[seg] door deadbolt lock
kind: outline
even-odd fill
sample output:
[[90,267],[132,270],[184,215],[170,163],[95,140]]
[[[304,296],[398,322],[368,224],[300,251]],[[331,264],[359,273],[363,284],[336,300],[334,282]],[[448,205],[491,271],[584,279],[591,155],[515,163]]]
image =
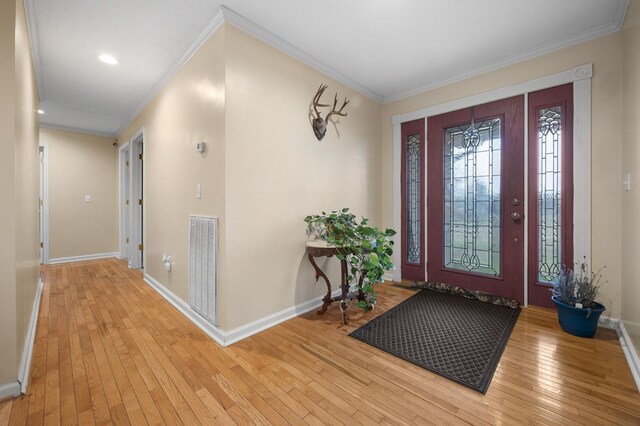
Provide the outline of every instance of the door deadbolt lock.
[[516,198],[514,198],[512,202],[512,205],[515,206],[519,206],[520,204],[520,200]]
[[512,213],[511,216],[512,220],[517,221],[521,219],[521,214],[516,212]]

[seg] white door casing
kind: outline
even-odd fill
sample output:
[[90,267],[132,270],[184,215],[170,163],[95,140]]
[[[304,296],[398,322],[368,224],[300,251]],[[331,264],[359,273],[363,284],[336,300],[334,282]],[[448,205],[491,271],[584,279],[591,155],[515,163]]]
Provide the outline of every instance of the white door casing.
[[40,260],[42,264],[49,264],[50,260],[49,222],[50,218],[49,175],[49,145],[43,142],[39,147],[40,157],[39,196],[40,222],[39,231],[40,241],[42,244],[40,251]]
[[130,224],[129,228],[130,232],[130,241],[129,245],[130,255],[130,269],[139,269],[144,267],[144,251],[138,247],[144,243],[144,208],[138,201],[143,199],[143,165],[140,156],[143,152],[144,140],[144,127],[130,140],[129,144],[131,177],[130,182]]
[[130,256],[130,245],[127,240],[130,236],[130,206],[131,202],[130,195],[130,182],[131,172],[130,161],[129,142],[128,142],[119,147],[119,203],[120,221],[119,244],[119,254],[120,258],[129,260]]

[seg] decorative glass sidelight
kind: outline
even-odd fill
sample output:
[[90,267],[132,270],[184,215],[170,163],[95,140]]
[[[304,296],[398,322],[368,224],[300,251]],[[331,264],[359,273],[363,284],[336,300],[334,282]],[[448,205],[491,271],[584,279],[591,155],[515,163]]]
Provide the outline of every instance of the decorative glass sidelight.
[[501,276],[501,144],[501,121],[499,117],[478,122],[444,129],[444,236],[443,241],[444,249],[443,266],[452,269]]
[[562,266],[561,249],[561,215],[562,157],[561,105],[538,110],[538,220],[537,227],[538,249],[538,281],[544,283],[551,283],[557,276]]
[[410,135],[407,137],[406,158],[406,171],[407,175],[406,186],[407,238],[407,259],[408,263],[421,264],[421,229],[422,225],[421,214],[421,199],[420,195],[421,181],[421,162],[422,162],[420,146],[420,135]]

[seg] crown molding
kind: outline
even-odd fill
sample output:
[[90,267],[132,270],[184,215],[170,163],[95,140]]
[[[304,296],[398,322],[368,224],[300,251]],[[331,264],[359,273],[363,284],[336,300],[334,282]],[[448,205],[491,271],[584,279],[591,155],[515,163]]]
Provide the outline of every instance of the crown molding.
[[[330,67],[306,52],[230,9],[221,5],[213,15],[208,25],[185,53],[153,86],[135,110],[127,118],[116,132],[110,134],[70,128],[45,123],[43,127],[53,128],[111,137],[121,134],[148,105],[213,33],[217,31],[224,22],[231,24],[301,62],[379,103],[385,104],[400,100],[520,62],[621,30],[630,0],[620,0],[614,21],[592,30],[547,46],[511,56],[495,63],[480,67],[410,90],[387,96],[383,96]],[[24,0],[29,36],[31,44],[32,56],[36,76],[43,76],[43,71],[38,38],[38,32],[34,9],[36,0]],[[40,101],[44,101],[46,93],[44,79],[37,80],[37,89]]]
[[148,105],[196,52],[222,24],[229,23],[248,33],[275,48],[293,57],[303,63],[321,72],[379,103],[382,103],[382,96],[370,90],[351,79],[331,68],[295,46],[228,8],[224,6],[220,6],[205,29],[189,48],[185,54],[159,79],[136,109],[128,117],[115,133],[117,135],[121,134]]
[[614,24],[617,26],[618,30],[621,30],[624,23],[624,21],[630,2],[630,0],[623,0],[619,3],[615,18],[614,19]]
[[478,67],[420,87],[393,95],[384,97],[382,101],[383,104],[391,103],[442,87],[483,74],[559,50],[603,36],[620,31],[622,27],[627,8],[629,4],[629,0],[620,0],[614,21],[610,23],[580,34],[543,47],[529,50],[519,54],[513,55],[504,59],[485,66]]
[[563,72],[546,76],[509,86],[504,87],[464,98],[455,99],[455,100],[409,112],[393,115],[391,120],[393,125],[397,125],[405,122],[449,112],[493,101],[536,91],[572,82],[574,83],[582,80],[589,79],[593,76],[593,63],[588,63],[573,68]]
[[38,81],[37,76],[42,76],[43,74],[42,63],[39,44],[39,40],[37,24],[35,17],[35,0],[24,0],[24,5],[27,23],[26,23],[31,49],[31,53],[33,66],[36,77],[36,87],[40,103],[44,100],[45,87],[44,89],[44,79]]
[[218,30],[224,22],[222,9],[218,8],[207,26],[188,49],[183,56],[179,58],[167,72],[155,83],[142,101],[138,106],[128,117],[114,134],[120,135],[147,106],[182,68],[203,44],[208,40],[210,36]]
[[112,133],[102,132],[83,129],[68,126],[58,125],[50,123],[42,122],[41,120],[39,128],[69,132],[85,134],[89,135],[105,137],[116,139],[116,135]]
[[223,13],[225,22],[229,23],[249,34],[305,64],[324,74],[379,103],[383,101],[383,96],[371,90],[352,79],[330,67],[301,49],[235,12],[225,6],[221,6]]

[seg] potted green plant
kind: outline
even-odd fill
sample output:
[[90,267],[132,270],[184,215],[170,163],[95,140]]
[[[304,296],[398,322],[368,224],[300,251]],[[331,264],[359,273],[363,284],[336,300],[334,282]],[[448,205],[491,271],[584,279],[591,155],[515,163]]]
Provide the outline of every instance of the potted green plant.
[[373,309],[376,303],[375,285],[383,281],[382,277],[386,271],[393,269],[391,258],[394,243],[392,237],[397,233],[392,229],[387,229],[383,231],[369,224],[369,220],[363,217],[358,223],[355,215],[349,212],[349,208],[343,208],[342,210],[308,216],[304,219],[307,224],[307,235],[313,237],[325,240],[329,244],[338,248],[339,253],[335,256],[342,260],[346,260],[349,270],[347,281],[355,284],[356,288],[365,294],[365,300],[358,300],[358,306],[366,310]]
[[552,293],[552,300],[556,306],[561,327],[565,332],[581,337],[593,337],[597,329],[599,317],[606,308],[601,304],[595,301],[601,285],[602,276],[601,269],[594,273],[588,274],[587,266],[584,262],[579,266],[577,274],[564,266],[553,284]]

